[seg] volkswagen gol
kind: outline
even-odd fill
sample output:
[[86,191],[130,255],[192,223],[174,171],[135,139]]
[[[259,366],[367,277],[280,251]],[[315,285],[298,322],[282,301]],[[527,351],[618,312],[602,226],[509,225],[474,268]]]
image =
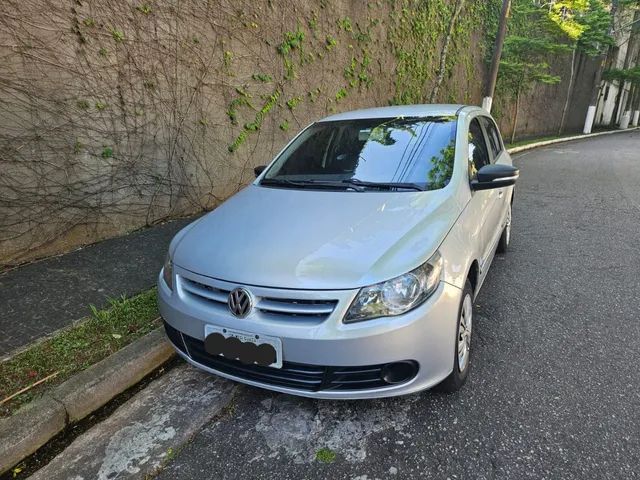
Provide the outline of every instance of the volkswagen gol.
[[479,107],[455,105],[411,105],[360,110],[332,115],[305,128],[265,167],[256,167],[256,180],[212,211],[181,230],[172,241],[158,282],[159,304],[168,337],[180,355],[196,367],[239,382],[307,397],[339,399],[368,398],[407,394],[439,385],[444,391],[455,391],[464,384],[470,369],[473,323],[473,305],[496,251],[505,252],[510,242],[513,189],[518,176],[492,117]]

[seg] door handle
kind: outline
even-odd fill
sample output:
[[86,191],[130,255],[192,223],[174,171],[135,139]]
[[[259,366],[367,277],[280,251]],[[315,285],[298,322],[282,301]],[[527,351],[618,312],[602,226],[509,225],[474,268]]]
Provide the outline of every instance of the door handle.
[[503,190],[499,190],[498,193],[499,198],[502,198],[504,194],[504,191]]

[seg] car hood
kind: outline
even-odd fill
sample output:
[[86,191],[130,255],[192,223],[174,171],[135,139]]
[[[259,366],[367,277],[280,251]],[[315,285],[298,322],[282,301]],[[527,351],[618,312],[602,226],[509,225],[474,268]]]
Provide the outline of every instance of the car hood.
[[425,261],[433,254],[459,214],[460,208],[453,199],[449,188],[428,192],[344,192],[271,188],[251,185],[187,228],[173,249],[173,260],[176,266],[202,275],[241,284],[294,289],[352,289],[384,281],[411,270]]

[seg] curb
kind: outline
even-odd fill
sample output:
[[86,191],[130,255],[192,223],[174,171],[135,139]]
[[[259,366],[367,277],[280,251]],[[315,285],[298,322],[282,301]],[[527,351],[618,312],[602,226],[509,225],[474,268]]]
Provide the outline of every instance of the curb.
[[140,382],[143,378],[175,355],[174,349],[165,339],[164,329],[160,327],[55,387],[37,400],[25,406],[10,417],[0,420],[0,465],[0,475],[34,452],[69,425],[87,416],[130,387]]
[[588,138],[606,135],[629,132],[632,131],[639,130],[640,126],[638,127],[633,127],[622,130],[621,129],[602,132],[598,132],[589,134],[582,134],[569,137],[566,137],[537,142],[521,146],[507,149],[508,154],[513,154],[539,147],[549,145]]

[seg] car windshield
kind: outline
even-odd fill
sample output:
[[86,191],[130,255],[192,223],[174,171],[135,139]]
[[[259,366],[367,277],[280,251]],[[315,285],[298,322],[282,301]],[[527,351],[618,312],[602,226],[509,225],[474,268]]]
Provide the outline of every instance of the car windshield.
[[351,188],[357,190],[433,190],[443,188],[449,183],[453,171],[457,116],[441,117],[399,118],[382,118],[319,122],[306,129],[277,159],[262,179],[261,185],[295,188]]

